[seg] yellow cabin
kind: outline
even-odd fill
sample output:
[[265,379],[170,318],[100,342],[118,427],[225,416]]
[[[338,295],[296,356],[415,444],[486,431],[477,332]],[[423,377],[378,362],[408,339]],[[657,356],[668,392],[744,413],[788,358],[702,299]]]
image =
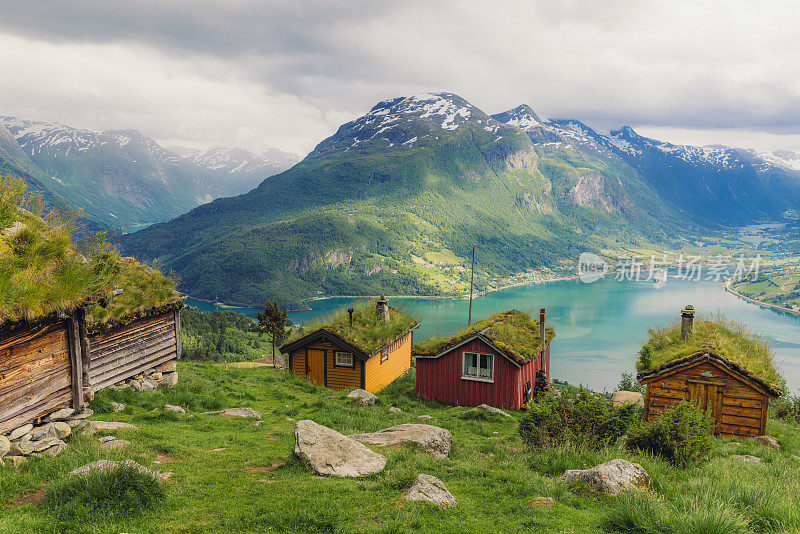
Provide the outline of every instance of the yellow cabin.
[[380,391],[410,368],[412,364],[413,331],[420,325],[417,321],[389,306],[384,297],[338,313],[323,325],[313,327],[310,333],[300,333],[283,345],[280,350],[287,358],[287,368],[296,375],[304,377],[313,383],[335,389],[347,389],[360,388],[373,393]]

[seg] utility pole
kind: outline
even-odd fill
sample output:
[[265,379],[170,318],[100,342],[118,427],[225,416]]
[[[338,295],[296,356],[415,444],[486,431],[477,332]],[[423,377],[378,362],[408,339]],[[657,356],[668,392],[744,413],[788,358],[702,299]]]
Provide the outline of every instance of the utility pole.
[[473,296],[474,276],[475,254],[475,245],[473,245],[472,256],[471,280],[470,285],[470,292],[469,309],[468,322],[468,326],[470,326],[472,321],[472,306]]

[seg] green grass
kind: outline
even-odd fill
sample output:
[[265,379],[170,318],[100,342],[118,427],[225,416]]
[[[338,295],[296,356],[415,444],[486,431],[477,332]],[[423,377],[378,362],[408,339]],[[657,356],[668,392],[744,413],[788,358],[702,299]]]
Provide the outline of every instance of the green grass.
[[[467,409],[418,400],[413,395],[413,371],[389,386],[375,406],[361,408],[347,401],[345,394],[309,384],[270,368],[237,369],[218,364],[180,363],[180,385],[154,393],[106,390],[96,398],[126,402],[124,413],[96,415],[98,419],[124,421],[137,425],[140,431],[120,430],[115,435],[133,442],[128,451],[102,451],[95,438],[78,438],[60,457],[32,459],[21,473],[5,466],[0,472],[0,502],[9,503],[43,487],[57,487],[70,470],[97,459],[133,459],[148,468],[176,473],[165,487],[165,504],[131,517],[101,514],[86,522],[80,510],[59,512],[45,503],[0,507],[0,533],[54,532],[316,532],[443,533],[476,532],[518,532],[525,531],[595,533],[619,531],[640,532],[717,532],[709,526],[735,527],[734,532],[792,532],[800,529],[795,500],[800,490],[800,462],[790,457],[800,453],[800,429],[770,419],[767,431],[781,440],[782,450],[769,450],[751,441],[715,440],[710,460],[698,467],[679,470],[656,458],[611,447],[588,451],[567,446],[525,451],[517,431],[519,412],[508,418],[478,420],[461,417]],[[447,428],[454,436],[449,459],[436,459],[415,447],[374,448],[388,458],[385,472],[359,480],[317,476],[292,456],[294,422],[307,418],[345,433],[367,432],[401,423],[417,423],[423,413],[434,417],[426,422]],[[614,500],[558,483],[564,469],[586,468],[619,456],[640,463],[652,477],[654,491]],[[404,501],[402,496],[421,472],[439,477],[458,500],[458,508],[448,510]],[[249,406],[265,414],[261,424],[199,413],[230,406]],[[754,454],[765,459],[762,465],[741,464],[729,458],[734,454]],[[532,509],[531,499],[552,496],[555,506]],[[183,405],[188,411],[184,416],[162,410],[165,403]],[[388,407],[399,406],[404,413],[390,414]],[[636,502],[636,514],[631,514],[630,502]],[[639,520],[646,511],[649,520]]]
[[[759,378],[772,385],[782,387],[784,381],[774,368],[774,355],[767,340],[762,336],[753,332],[744,323],[727,319],[721,314],[708,319],[698,318],[694,323],[692,335],[686,340],[681,340],[681,326],[679,321],[666,326],[649,329],[649,339],[646,344],[652,348],[652,370],[702,351],[710,351],[721,355],[737,364]],[[644,371],[642,364],[638,361],[637,370]]]

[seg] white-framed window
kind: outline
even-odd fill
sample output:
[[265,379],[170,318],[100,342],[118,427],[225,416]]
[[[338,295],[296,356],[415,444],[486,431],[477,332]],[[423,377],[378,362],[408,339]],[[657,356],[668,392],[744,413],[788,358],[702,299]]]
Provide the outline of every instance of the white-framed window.
[[462,379],[475,380],[482,381],[493,382],[494,355],[490,354],[485,354],[470,352],[463,352],[463,368]]
[[381,357],[380,362],[382,363],[388,360],[389,356],[389,351],[387,347],[384,347],[381,352]]
[[335,366],[353,367],[353,357],[352,353],[346,352],[335,352]]

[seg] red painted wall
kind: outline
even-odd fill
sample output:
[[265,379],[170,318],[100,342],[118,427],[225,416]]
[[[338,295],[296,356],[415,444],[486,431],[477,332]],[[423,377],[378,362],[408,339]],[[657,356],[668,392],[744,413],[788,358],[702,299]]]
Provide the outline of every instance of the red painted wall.
[[[425,399],[441,401],[447,403],[464,406],[476,406],[483,403],[500,408],[519,409],[523,401],[523,389],[528,381],[535,386],[535,374],[538,369],[539,358],[535,358],[520,368],[496,352],[481,340],[475,339],[438,358],[417,358],[416,363],[416,394]],[[494,354],[494,382],[491,383],[462,379],[463,352],[473,352]],[[549,346],[544,357],[549,377]]]

